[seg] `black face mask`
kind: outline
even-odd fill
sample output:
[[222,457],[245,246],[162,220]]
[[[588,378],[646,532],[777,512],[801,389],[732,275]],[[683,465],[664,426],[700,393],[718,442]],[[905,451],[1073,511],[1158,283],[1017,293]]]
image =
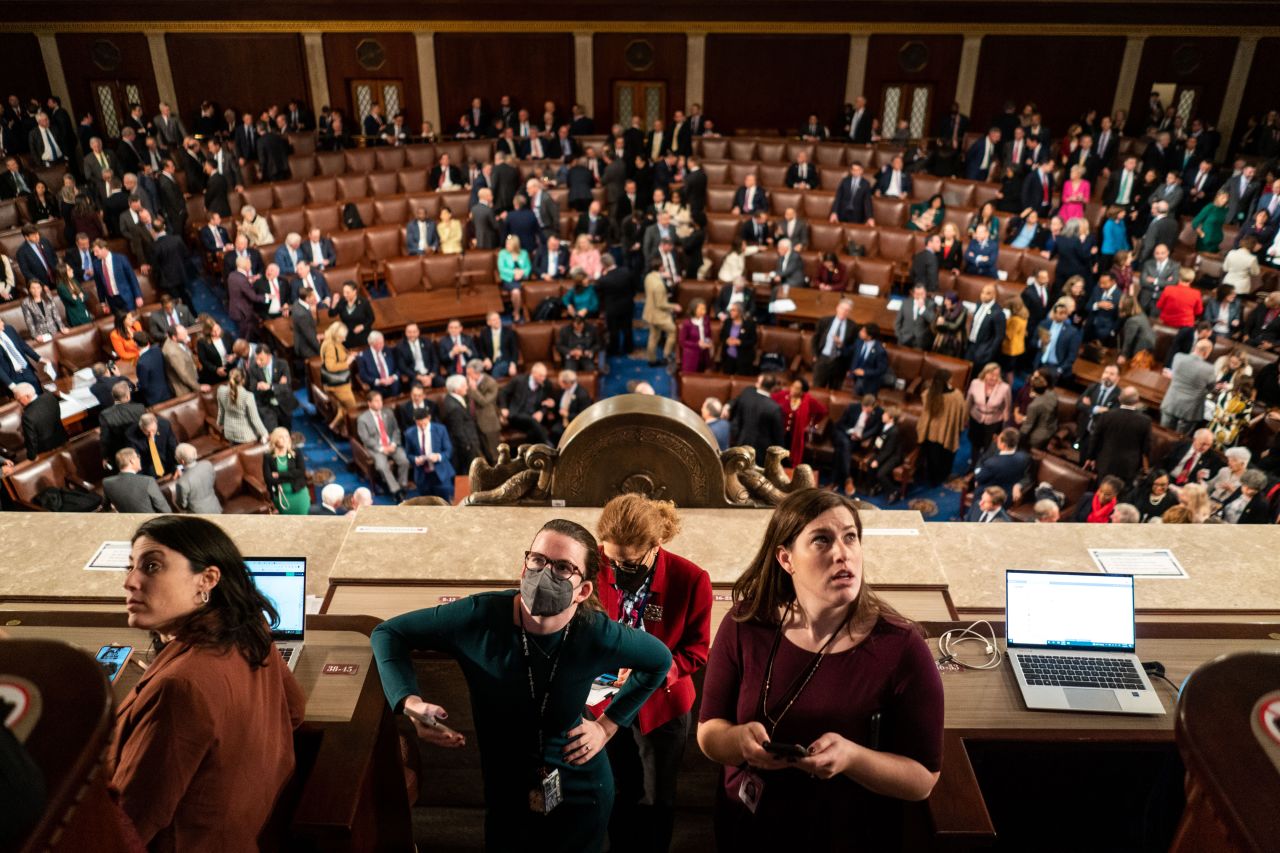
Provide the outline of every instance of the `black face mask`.
[[652,563],[630,564],[612,559],[611,564],[615,571],[615,583],[621,589],[629,593],[633,593],[639,589],[652,572],[656,562],[656,555]]

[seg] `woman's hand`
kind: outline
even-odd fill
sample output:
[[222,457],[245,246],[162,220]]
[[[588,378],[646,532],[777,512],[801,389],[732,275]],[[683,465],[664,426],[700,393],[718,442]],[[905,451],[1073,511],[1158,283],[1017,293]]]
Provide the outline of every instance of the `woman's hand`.
[[607,743],[616,732],[618,727],[605,715],[598,721],[584,719],[580,725],[568,731],[568,741],[563,750],[564,759],[571,765],[582,765],[589,761],[602,751]]
[[825,733],[812,743],[809,748],[809,756],[796,762],[797,767],[820,779],[828,779],[846,772],[856,758],[857,754],[863,747],[837,734]]
[[[455,732],[446,732],[424,723],[410,715],[415,730],[419,738],[433,745],[451,748],[466,746],[465,737]],[[440,706],[429,703],[416,696],[411,696],[404,701],[404,709],[432,720],[447,720],[447,712]]]
[[733,727],[730,731],[734,737],[736,747],[745,762],[753,767],[768,770],[776,770],[794,766],[794,763],[776,757],[764,750],[764,744],[770,741],[767,731],[761,723],[755,721]]

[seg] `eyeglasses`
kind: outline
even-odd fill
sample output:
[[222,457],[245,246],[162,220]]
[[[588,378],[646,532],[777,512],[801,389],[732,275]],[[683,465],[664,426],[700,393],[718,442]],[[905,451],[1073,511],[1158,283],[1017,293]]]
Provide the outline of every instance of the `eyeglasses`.
[[630,561],[618,559],[611,559],[610,562],[614,568],[626,573],[635,573],[645,571],[649,568],[647,560],[643,559],[636,561]]
[[563,560],[553,560],[543,554],[527,550],[524,554],[524,565],[527,570],[539,572],[549,567],[557,578],[564,580],[569,580],[575,575],[581,575],[583,571],[569,561]]

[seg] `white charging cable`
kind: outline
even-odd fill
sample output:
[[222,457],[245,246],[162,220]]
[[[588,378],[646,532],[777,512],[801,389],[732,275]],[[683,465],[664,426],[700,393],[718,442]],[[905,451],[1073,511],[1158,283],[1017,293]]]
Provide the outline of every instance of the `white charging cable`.
[[[951,629],[940,635],[938,644],[940,653],[939,664],[954,664],[965,669],[980,670],[991,670],[999,666],[1003,657],[992,626],[987,620],[980,620],[964,628]],[[958,658],[959,648],[963,643],[980,643],[987,658],[982,663],[976,664],[966,662]],[[979,626],[986,626],[987,634],[985,635],[975,630]]]

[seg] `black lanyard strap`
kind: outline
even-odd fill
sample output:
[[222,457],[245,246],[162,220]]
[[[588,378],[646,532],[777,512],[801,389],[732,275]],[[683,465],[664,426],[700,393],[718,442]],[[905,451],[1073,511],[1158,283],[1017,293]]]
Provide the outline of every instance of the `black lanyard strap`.
[[550,657],[551,667],[544,692],[540,703],[537,694],[529,649],[529,640],[524,626],[523,609],[521,609],[520,626],[523,656],[526,667],[531,697],[534,704],[539,708],[536,728],[538,761],[542,762],[544,751],[544,737],[543,724],[552,686],[562,653],[567,643],[572,621],[566,627],[559,648]]
[[853,616],[854,608],[850,607],[845,617],[810,660],[809,664],[798,674],[784,693],[779,703],[782,707],[775,718],[769,714],[767,707],[775,659],[780,646],[781,639],[793,605],[789,603],[776,632],[767,663],[765,679],[761,691],[759,704],[760,714],[764,721],[771,737],[782,719],[805,689],[817,670],[829,649],[841,632],[845,630]]

